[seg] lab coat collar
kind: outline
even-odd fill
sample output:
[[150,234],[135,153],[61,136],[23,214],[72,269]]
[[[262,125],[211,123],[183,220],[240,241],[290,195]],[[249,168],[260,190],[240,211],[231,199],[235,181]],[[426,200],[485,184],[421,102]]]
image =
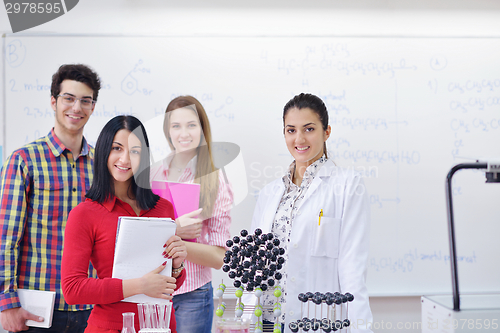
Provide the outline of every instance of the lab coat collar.
[[[271,232],[272,224],[276,210],[284,193],[285,189],[283,180],[281,178],[276,180],[271,188],[264,188],[265,191],[271,191],[270,193],[266,193],[268,200],[265,207],[263,219],[266,223],[261,223],[261,228],[264,233],[268,233]],[[335,174],[337,167],[331,160],[327,160],[323,166],[319,170],[307,191],[302,204],[304,204],[309,198],[323,182],[328,182],[330,177]]]
[[337,167],[331,159],[328,159],[322,167],[318,172],[316,176],[316,178],[319,177],[323,177],[323,178],[332,176],[333,172],[337,169]]
[[307,191],[304,198],[302,202],[302,204],[306,202],[314,193],[320,185],[324,182],[328,182],[329,179],[335,167],[334,163],[330,160],[328,159],[318,171]]

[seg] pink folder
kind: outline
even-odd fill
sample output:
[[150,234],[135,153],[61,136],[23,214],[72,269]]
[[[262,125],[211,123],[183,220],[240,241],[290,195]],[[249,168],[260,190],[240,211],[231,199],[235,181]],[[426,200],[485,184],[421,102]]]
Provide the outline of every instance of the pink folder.
[[199,209],[200,184],[192,183],[182,183],[163,181],[152,181],[152,192],[173,203],[174,208],[175,218],[193,211]]
[[[182,183],[163,181],[152,181],[151,185],[153,193],[154,193],[169,201],[173,204],[175,218],[199,209],[200,184],[192,183]],[[195,239],[188,239],[188,241],[195,241]]]

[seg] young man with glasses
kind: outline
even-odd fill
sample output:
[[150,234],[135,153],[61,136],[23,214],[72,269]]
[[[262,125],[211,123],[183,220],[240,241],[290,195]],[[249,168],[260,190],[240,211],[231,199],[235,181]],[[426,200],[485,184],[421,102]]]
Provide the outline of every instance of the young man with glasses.
[[55,125],[48,135],[22,147],[14,151],[5,162],[1,171],[0,186],[0,224],[1,228],[0,251],[0,318],[3,329],[13,332],[27,330],[26,320],[44,321],[22,308],[17,293],[17,288],[57,292],[51,328],[45,329],[30,327],[27,332],[84,332],[91,307],[90,305],[68,305],[64,300],[60,283],[60,270],[64,231],[69,211],[85,199],[85,193],[92,183],[93,148],[88,144],[83,136],[83,129],[94,110],[96,100],[101,86],[99,77],[86,65],[62,65],[52,78],[51,95],[51,105],[55,113]]

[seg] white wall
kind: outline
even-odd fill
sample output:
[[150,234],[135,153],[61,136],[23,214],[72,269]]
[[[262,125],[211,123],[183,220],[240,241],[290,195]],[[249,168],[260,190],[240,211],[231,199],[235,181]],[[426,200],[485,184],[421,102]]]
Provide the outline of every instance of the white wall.
[[[195,35],[268,36],[423,36],[427,37],[438,36],[453,37],[500,36],[500,2],[495,0],[318,0],[307,1],[291,0],[267,1],[263,0],[245,1],[223,0],[215,1],[199,0],[178,2],[162,0],[81,0],[75,8],[62,17],[22,33],[106,34],[161,35]],[[416,297],[372,297],[371,301],[375,322],[391,322],[394,328],[397,322],[420,322],[420,299]],[[0,9],[0,33],[10,33],[11,29],[5,9]],[[394,332],[394,329],[378,329],[377,332]],[[403,332],[419,332],[419,329],[410,329]],[[233,216],[239,218],[237,208]],[[236,235],[237,230],[231,232]]]
[[[80,34],[99,34],[222,35],[354,35],[373,36],[387,35],[422,36],[498,36],[500,29],[500,2],[493,0],[316,0],[308,1],[290,0],[267,1],[263,0],[245,1],[232,1],[228,0],[210,1],[197,0],[177,2],[165,0],[109,0],[105,1],[91,0],[79,1],[77,6],[65,15],[43,25],[30,29],[24,33],[45,32]],[[6,12],[3,8],[0,12],[0,32],[11,32]]]

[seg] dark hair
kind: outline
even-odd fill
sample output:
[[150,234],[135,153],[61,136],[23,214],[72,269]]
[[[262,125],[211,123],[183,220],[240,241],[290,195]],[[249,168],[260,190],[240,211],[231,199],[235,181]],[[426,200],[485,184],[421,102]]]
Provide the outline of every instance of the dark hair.
[[[283,112],[283,123],[285,123],[285,117],[290,108],[294,108],[301,109],[308,108],[315,112],[318,116],[322,124],[322,127],[325,132],[328,128],[328,124],[329,120],[328,112],[326,106],[322,100],[318,97],[312,94],[306,93],[302,93],[295,96],[285,104]],[[325,141],[324,146],[324,153],[326,158],[328,158],[327,154],[326,143]]]
[[208,117],[204,108],[200,102],[193,96],[187,95],[185,96],[179,96],[173,99],[167,106],[164,121],[164,132],[170,147],[173,152],[175,149],[169,134],[170,128],[170,119],[172,112],[181,108],[185,108],[193,111],[198,116],[202,132],[200,144],[197,148],[197,162],[195,176],[195,183],[200,183],[200,205],[203,209],[202,216],[208,218],[212,216],[213,209],[218,190],[219,181],[218,174],[213,162],[211,129]]
[[58,71],[52,76],[51,94],[55,99],[60,93],[60,87],[61,83],[65,80],[71,80],[80,82],[85,84],[93,90],[93,100],[97,101],[99,91],[101,87],[101,83],[99,78],[96,72],[95,72],[87,66],[82,64],[67,64],[59,67]]
[[94,154],[93,179],[92,186],[86,194],[86,197],[98,202],[102,203],[110,199],[114,196],[114,189],[112,179],[108,169],[108,160],[111,150],[114,138],[117,132],[123,129],[128,130],[137,136],[142,145],[139,169],[134,175],[131,185],[132,192],[134,193],[137,204],[141,209],[152,209],[160,198],[152,192],[149,184],[150,172],[150,164],[149,143],[146,132],[142,123],[133,116],[123,115],[112,118],[103,128],[97,140]]

